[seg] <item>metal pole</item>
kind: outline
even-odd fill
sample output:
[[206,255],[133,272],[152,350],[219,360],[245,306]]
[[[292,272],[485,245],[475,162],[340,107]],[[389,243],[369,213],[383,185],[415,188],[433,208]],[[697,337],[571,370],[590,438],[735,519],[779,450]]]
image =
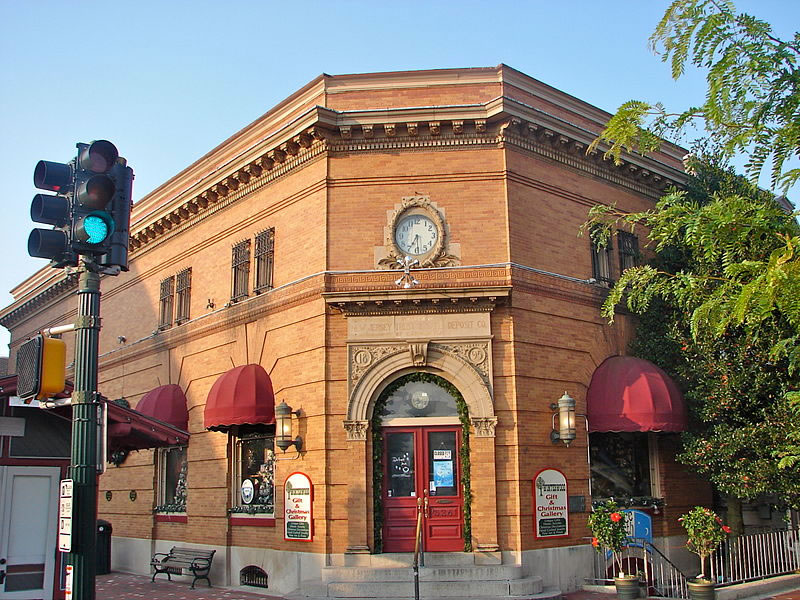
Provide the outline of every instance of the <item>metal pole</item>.
[[80,275],[78,295],[79,311],[75,326],[76,333],[75,352],[75,378],[72,399],[72,450],[70,470],[74,488],[72,531],[72,550],[68,556],[73,569],[73,600],[95,600],[96,550],[97,474],[97,387],[98,351],[100,324],[100,275],[92,270],[93,264],[88,262]]

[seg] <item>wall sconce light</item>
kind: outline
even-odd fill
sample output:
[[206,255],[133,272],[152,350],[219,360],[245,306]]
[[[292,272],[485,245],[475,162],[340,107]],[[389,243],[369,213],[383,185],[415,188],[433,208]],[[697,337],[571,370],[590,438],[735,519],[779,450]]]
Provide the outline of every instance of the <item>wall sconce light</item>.
[[[576,403],[574,399],[565,391],[563,395],[557,403],[553,403],[549,406],[555,411],[552,417],[552,430],[550,436],[552,443],[562,442],[568,447],[572,441],[576,439],[576,429],[575,425],[576,413],[575,409]],[[558,429],[556,429],[555,423],[556,415],[558,415]]]
[[276,434],[275,443],[284,453],[290,446],[294,445],[298,453],[302,448],[302,437],[298,436],[294,439],[291,438],[292,430],[292,415],[299,417],[300,410],[293,411],[291,407],[284,402],[282,402],[275,407],[276,427]]

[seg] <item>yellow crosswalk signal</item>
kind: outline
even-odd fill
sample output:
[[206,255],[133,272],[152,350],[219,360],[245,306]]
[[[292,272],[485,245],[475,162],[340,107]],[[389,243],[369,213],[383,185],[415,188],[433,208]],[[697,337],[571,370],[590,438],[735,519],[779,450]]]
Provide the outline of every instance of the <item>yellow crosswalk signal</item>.
[[34,399],[39,400],[53,396],[64,391],[66,374],[66,343],[60,339],[47,337],[38,334],[20,345],[16,358],[17,384],[17,395],[27,403]]

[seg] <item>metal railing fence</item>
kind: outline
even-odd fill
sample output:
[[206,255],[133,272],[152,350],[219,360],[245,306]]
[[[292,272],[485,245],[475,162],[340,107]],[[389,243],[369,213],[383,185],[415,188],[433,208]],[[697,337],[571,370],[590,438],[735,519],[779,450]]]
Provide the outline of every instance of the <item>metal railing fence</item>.
[[800,568],[800,529],[794,528],[746,535],[733,538],[722,543],[716,552],[711,556],[710,569],[712,580],[723,586],[792,573]]
[[[720,587],[792,573],[800,569],[800,529],[794,528],[739,536],[722,543],[709,561],[711,579]],[[620,555],[623,573],[638,574],[642,583],[647,585],[649,595],[677,598],[688,598],[687,579],[695,574],[687,576],[664,555],[660,549],[646,540],[631,538],[629,544]],[[595,554],[593,578],[587,579],[590,583],[611,585],[618,566],[609,549]]]

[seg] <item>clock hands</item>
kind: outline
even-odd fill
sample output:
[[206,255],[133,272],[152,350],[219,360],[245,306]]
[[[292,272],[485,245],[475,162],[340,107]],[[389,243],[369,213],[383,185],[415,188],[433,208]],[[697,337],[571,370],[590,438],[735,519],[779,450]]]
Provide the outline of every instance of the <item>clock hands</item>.
[[416,242],[416,253],[419,254],[420,252],[419,245],[419,241],[420,237],[419,234],[416,234],[414,240],[413,239],[412,244],[413,246]]

